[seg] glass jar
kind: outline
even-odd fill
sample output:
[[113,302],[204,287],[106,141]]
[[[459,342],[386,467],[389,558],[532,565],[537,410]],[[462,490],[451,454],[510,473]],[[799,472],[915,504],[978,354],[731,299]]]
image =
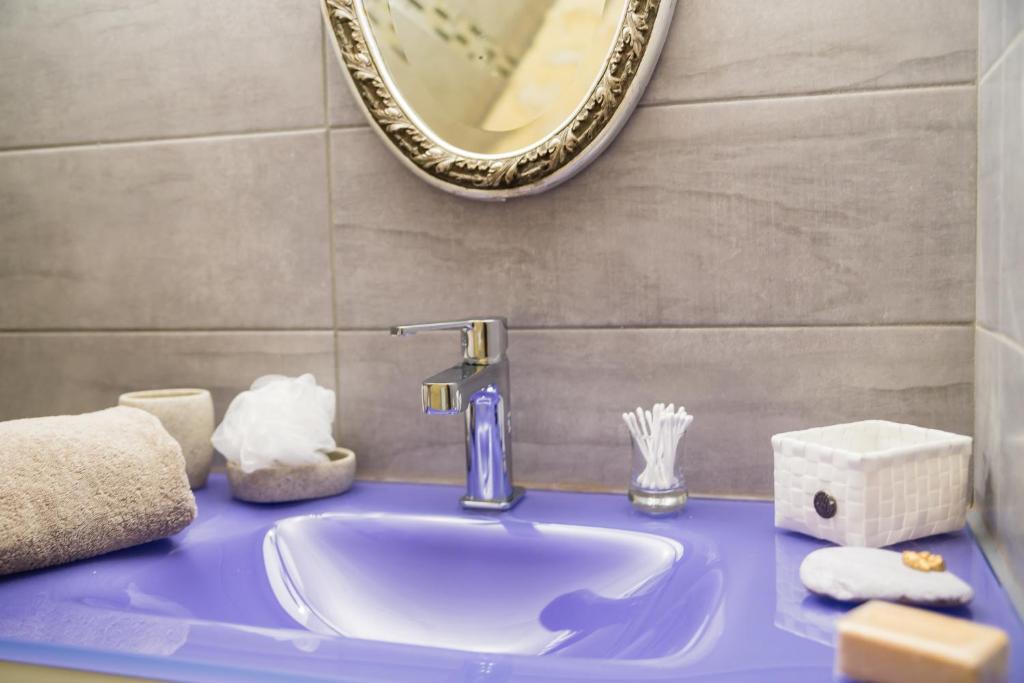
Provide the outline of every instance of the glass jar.
[[688,496],[683,469],[685,445],[685,431],[680,437],[674,448],[669,444],[662,444],[662,448],[652,447],[649,452],[631,435],[632,458],[631,477],[628,496],[635,509],[648,515],[668,515],[679,511],[685,506]]

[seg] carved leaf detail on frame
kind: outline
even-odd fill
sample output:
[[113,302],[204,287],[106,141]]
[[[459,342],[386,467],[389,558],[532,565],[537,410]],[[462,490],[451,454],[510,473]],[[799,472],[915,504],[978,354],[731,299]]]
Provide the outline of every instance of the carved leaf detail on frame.
[[403,155],[423,171],[439,179],[465,188],[506,190],[533,184],[563,167],[577,156],[598,137],[621,103],[635,76],[648,45],[662,0],[629,0],[616,40],[601,76],[573,118],[563,127],[525,152],[497,158],[475,158],[454,153],[429,139],[402,109],[390,92],[367,46],[355,7],[356,0],[323,0],[344,64],[360,97],[373,120]]

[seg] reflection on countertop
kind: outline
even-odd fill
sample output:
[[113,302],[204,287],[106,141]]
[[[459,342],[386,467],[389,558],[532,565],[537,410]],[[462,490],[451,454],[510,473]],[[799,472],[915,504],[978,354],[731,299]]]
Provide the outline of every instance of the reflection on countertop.
[[[795,635],[830,646],[834,643],[835,621],[853,606],[809,593],[799,579],[799,568],[804,558],[812,551],[832,544],[793,532],[777,530],[775,534],[775,594],[776,604],[775,625]],[[939,553],[945,558],[948,569],[965,580],[977,590],[989,590],[985,596],[977,595],[973,605],[935,609],[950,616],[988,621],[990,607],[1007,598],[998,584],[993,585],[986,579],[992,574],[989,566],[970,536],[969,530],[904,542],[889,547],[894,550],[926,550]],[[976,615],[973,610],[980,608],[981,612]]]

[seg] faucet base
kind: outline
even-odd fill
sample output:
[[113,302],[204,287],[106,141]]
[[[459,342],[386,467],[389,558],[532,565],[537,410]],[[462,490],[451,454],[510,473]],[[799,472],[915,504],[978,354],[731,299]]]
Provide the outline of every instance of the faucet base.
[[464,496],[461,499],[462,507],[468,509],[504,511],[511,509],[523,498],[525,491],[522,487],[514,486],[511,495],[508,499],[499,500],[481,499]]

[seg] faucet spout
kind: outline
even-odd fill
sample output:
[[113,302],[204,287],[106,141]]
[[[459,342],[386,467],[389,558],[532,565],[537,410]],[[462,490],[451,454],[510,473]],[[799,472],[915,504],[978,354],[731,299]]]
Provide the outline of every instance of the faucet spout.
[[[495,382],[502,382],[503,378],[499,365],[477,366],[461,364],[442,371],[422,382],[421,393],[423,409],[426,414],[437,415],[447,415],[458,414],[467,409],[467,399],[478,391]],[[504,366],[507,375],[507,362]]]

